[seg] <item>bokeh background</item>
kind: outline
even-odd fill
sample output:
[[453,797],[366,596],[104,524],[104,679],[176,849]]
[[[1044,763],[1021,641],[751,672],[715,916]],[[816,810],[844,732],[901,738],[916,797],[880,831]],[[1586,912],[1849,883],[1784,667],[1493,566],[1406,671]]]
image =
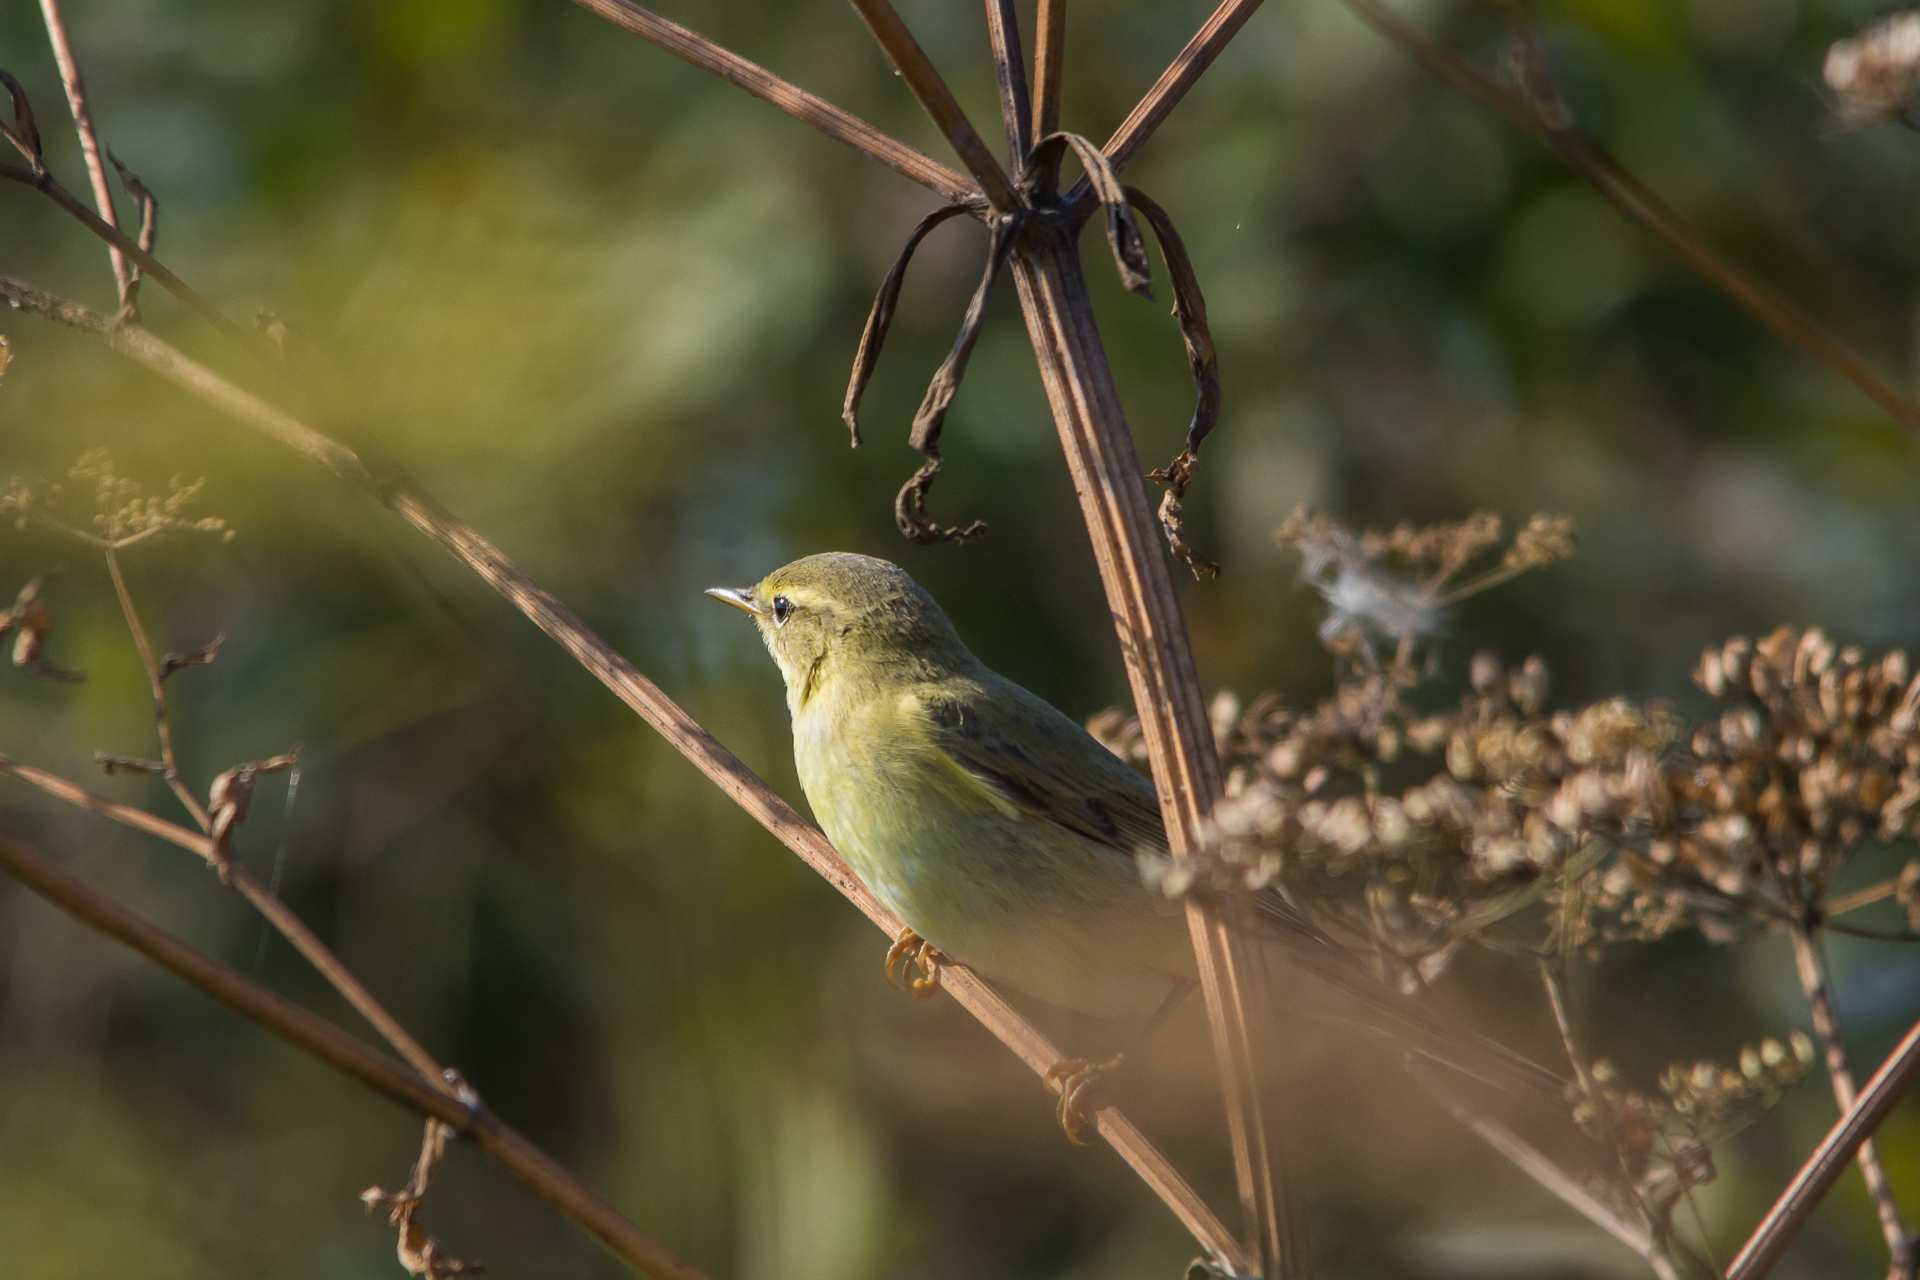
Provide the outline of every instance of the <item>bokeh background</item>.
[[[836,414],[866,306],[929,194],[561,0],[67,0],[103,136],[161,197],[161,257],[236,317],[267,307],[293,323],[325,375],[324,405],[289,397],[152,286],[144,310],[156,332],[402,468],[505,549],[797,803],[778,678],[744,620],[699,594],[832,547],[896,558],[931,588],[985,660],[1080,717],[1126,699],[1125,679],[1010,287],[1002,287],[950,422],[935,518],[993,525],[966,547],[913,548],[892,531],[891,496],[914,464],[904,428],[975,281],[983,234],[951,223],[921,250],[867,408],[868,445],[852,452]],[[908,1001],[880,980],[882,937],[504,603],[381,508],[102,349],[23,315],[0,315],[14,358],[0,386],[0,474],[45,484],[95,445],[155,489],[184,473],[237,537],[168,536],[126,555],[133,592],[162,651],[228,638],[216,665],[174,678],[175,722],[190,778],[302,745],[298,790],[264,783],[238,847],[430,1048],[633,1217],[718,1278],[1173,1277],[1194,1247],[1107,1150],[1069,1148],[1037,1083],[947,1001]],[[1198,542],[1227,572],[1185,593],[1204,683],[1311,703],[1334,679],[1313,632],[1321,611],[1270,531],[1302,501],[1367,524],[1557,510],[1578,524],[1580,556],[1457,609],[1435,647],[1443,685],[1476,649],[1546,654],[1565,704],[1621,693],[1705,711],[1686,674],[1702,645],[1795,622],[1874,649],[1912,643],[1920,616],[1920,448],[1853,392],[1684,271],[1529,140],[1416,68],[1329,0],[1271,0],[1128,174],[1178,221],[1206,289],[1225,380],[1225,415],[1189,504]],[[9,885],[0,884],[0,1250],[23,1278],[396,1276],[390,1230],[360,1212],[358,1191],[403,1180],[419,1126]],[[1911,390],[1920,277],[1920,137],[1837,127],[1818,74],[1824,48],[1876,14],[1861,0],[1545,0],[1541,30],[1581,122],[1686,217]],[[1640,1275],[1636,1261],[1491,1158],[1385,1066],[1303,1029],[1279,1084],[1328,1277]],[[57,568],[49,657],[90,677],[69,687],[0,668],[0,750],[171,815],[152,780],[97,777],[92,752],[152,755],[151,708],[99,557],[38,529],[0,530],[0,589]],[[1691,936],[1624,953],[1581,973],[1580,1018],[1594,1045],[1638,1077],[1806,1023],[1783,940],[1714,949]],[[192,859],[6,783],[0,821],[199,946],[351,1026],[339,1003]],[[845,6],[732,0],[665,11],[940,156],[939,141]],[[613,1277],[618,1265],[472,1152],[455,1150],[424,1219],[449,1248],[503,1276]],[[1087,0],[1070,12],[1065,126],[1102,139],[1207,12],[1194,3]],[[1172,456],[1192,408],[1180,342],[1165,308],[1125,296],[1087,238],[1100,316],[1144,460]],[[1153,1065],[1115,1087],[1219,1204],[1232,1196],[1197,1012]],[[1817,1078],[1726,1149],[1700,1209],[1724,1258],[1834,1113]],[[26,188],[0,189],[0,269],[105,309],[113,294],[103,247]],[[1914,951],[1863,943],[1833,948],[1856,1061],[1870,1067],[1920,1011]],[[991,140],[998,138],[980,7],[904,0],[900,8]],[[0,7],[0,63],[27,84],[62,181],[86,189],[36,6]],[[1881,1275],[1885,1257],[1854,1174],[1780,1274]],[[1485,964],[1462,976],[1467,997],[1510,1010],[1514,1035],[1551,1049],[1528,975]],[[1501,48],[1497,12],[1428,0],[1407,11],[1489,69]],[[1920,1218],[1920,1108],[1909,1101],[1882,1133],[1895,1184]],[[1855,884],[1899,865],[1899,849],[1871,853]]]

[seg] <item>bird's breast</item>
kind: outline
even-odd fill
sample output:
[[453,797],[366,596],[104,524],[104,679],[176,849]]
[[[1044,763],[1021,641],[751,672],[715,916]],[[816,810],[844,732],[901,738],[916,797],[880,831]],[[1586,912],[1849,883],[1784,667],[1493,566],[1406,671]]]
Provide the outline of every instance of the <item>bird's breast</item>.
[[906,710],[844,707],[811,709],[794,720],[796,761],[803,788],[823,829],[864,884],[896,915],[940,950],[987,976],[1050,1002],[1100,1014],[1149,1010],[1164,988],[1163,975],[1182,973],[1192,962],[1177,917],[1141,885],[1131,857],[1016,808],[965,772],[926,738]]

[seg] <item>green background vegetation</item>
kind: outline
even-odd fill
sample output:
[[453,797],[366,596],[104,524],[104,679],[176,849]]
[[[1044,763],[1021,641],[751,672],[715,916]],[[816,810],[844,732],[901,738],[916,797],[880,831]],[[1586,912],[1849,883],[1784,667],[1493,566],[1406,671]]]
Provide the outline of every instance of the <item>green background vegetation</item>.
[[[1125,676],[1011,291],[1004,283],[950,422],[934,517],[993,525],[974,545],[917,549],[892,532],[891,495],[915,463],[903,434],[976,278],[983,233],[949,223],[916,261],[854,453],[836,412],[871,293],[929,194],[561,0],[68,0],[68,16],[106,140],[161,197],[160,257],[236,317],[266,306],[293,322],[326,368],[333,404],[293,407],[402,468],[502,547],[797,803],[778,678],[744,620],[699,595],[825,548],[896,558],[932,589],[985,660],[1080,717],[1126,698]],[[499,599],[374,504],[96,346],[25,317],[0,316],[15,357],[0,387],[0,478],[57,479],[85,447],[110,446],[124,475],[209,477],[198,511],[230,521],[232,543],[178,534],[127,554],[133,589],[162,651],[228,636],[219,663],[173,682],[185,767],[201,788],[220,768],[304,745],[297,802],[266,783],[238,847],[264,877],[284,850],[284,895],[427,1045],[634,1218],[717,1277],[1172,1277],[1194,1247],[1107,1150],[1068,1147],[1039,1085],[946,1000],[917,1005],[881,982],[882,937]],[[1169,209],[1192,251],[1220,343],[1226,408],[1189,506],[1198,543],[1227,573],[1185,594],[1204,683],[1309,703],[1333,684],[1312,598],[1270,531],[1300,501],[1367,523],[1564,511],[1582,532],[1578,558],[1464,605],[1437,645],[1440,679],[1458,684],[1475,648],[1547,655],[1563,703],[1622,693],[1708,712],[1686,675],[1702,645],[1795,622],[1874,649],[1913,642],[1920,617],[1920,468],[1911,438],[1666,256],[1529,139],[1430,78],[1328,0],[1271,0],[1127,175]],[[354,1196],[403,1179],[419,1126],[9,886],[0,885],[0,1250],[19,1277],[396,1276],[390,1232]],[[1874,15],[1854,0],[1549,0],[1537,13],[1579,119],[1667,201],[1906,386],[1910,384],[1920,242],[1920,138],[1897,129],[1839,130],[1818,86],[1823,49]],[[1282,1074],[1327,1276],[1631,1275],[1636,1263],[1490,1157],[1380,1063],[1306,1031]],[[152,754],[145,688],[97,557],[43,532],[0,530],[0,590],[60,566],[50,658],[91,678],[65,687],[0,669],[0,751],[84,780],[94,751]],[[1643,1075],[1806,1022],[1783,939],[1715,950],[1692,936],[1609,959],[1579,992],[1596,1048]],[[6,784],[0,819],[192,942],[333,1016],[340,1004],[191,859]],[[939,156],[939,141],[846,6],[733,1],[666,12]],[[501,1276],[615,1276],[619,1268],[491,1165],[456,1150],[424,1220],[449,1247]],[[1101,140],[1205,15],[1204,5],[1090,0],[1071,9],[1064,125]],[[1084,242],[1108,346],[1145,461],[1173,455],[1192,407],[1179,336],[1163,306],[1121,292],[1094,236]],[[1701,1204],[1724,1255],[1833,1115],[1818,1077],[1727,1150]],[[1126,1101],[1223,1206],[1232,1198],[1197,1014]],[[110,310],[102,246],[24,187],[0,191],[0,270]],[[1857,1063],[1870,1066],[1920,1011],[1915,955],[1860,942],[1833,950]],[[999,139],[979,6],[910,0],[901,9],[989,138]],[[86,188],[35,6],[0,9],[0,62],[28,85],[61,180]],[[1879,1274],[1885,1257],[1854,1174],[1796,1255],[1794,1274]],[[1489,964],[1463,976],[1539,1052],[1552,1047],[1528,976]],[[151,285],[145,315],[156,331],[245,383],[260,373]],[[1453,46],[1493,66],[1499,15],[1466,2],[1417,6]],[[1920,1113],[1910,1101],[1883,1133],[1893,1182],[1920,1216]],[[99,790],[171,812],[151,779],[94,779]]]

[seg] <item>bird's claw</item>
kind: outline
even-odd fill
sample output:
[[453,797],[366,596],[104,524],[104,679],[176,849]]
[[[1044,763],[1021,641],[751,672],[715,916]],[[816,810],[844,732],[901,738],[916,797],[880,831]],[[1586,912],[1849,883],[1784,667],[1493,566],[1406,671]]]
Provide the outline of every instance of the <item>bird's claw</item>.
[[1043,1076],[1048,1088],[1060,1095],[1055,1116],[1071,1142],[1077,1145],[1087,1145],[1081,1135],[1093,1122],[1092,1112],[1087,1105],[1089,1092],[1099,1077],[1117,1068],[1123,1060],[1123,1055],[1117,1055],[1106,1062],[1092,1063],[1080,1058],[1063,1059],[1050,1066]]
[[[941,987],[939,967],[946,960],[937,949],[910,928],[903,928],[886,955],[885,970],[889,985],[901,986],[919,999],[931,998]],[[922,976],[915,977],[912,972],[917,965]],[[895,981],[896,966],[900,972],[900,982]]]

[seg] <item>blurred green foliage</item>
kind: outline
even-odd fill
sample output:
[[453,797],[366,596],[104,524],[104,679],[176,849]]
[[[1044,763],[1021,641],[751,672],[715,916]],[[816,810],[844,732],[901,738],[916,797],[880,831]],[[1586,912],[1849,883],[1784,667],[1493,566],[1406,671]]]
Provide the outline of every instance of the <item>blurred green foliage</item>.
[[[324,374],[327,403],[289,406],[416,478],[554,590],[783,792],[797,800],[777,676],[743,622],[699,594],[832,547],[896,558],[932,589],[985,660],[1078,716],[1125,699],[1125,679],[1010,288],[1003,285],[950,423],[935,518],[992,522],[976,544],[916,549],[892,533],[890,499],[914,463],[904,428],[972,288],[984,235],[950,223],[916,260],[854,453],[836,414],[866,305],[927,193],[560,0],[67,0],[103,136],[161,197],[161,258],[239,318],[265,306],[292,322]],[[218,663],[174,679],[175,723],[191,779],[303,744],[298,793],[266,783],[238,846],[407,1024],[504,1114],[711,1274],[753,1280],[895,1276],[1172,1277],[1193,1246],[1107,1151],[1068,1148],[1039,1085],[946,1001],[918,1006],[880,981],[881,937],[499,599],[375,505],[107,352],[27,317],[1,316],[14,358],[0,386],[0,478],[53,479],[93,445],[157,488],[173,473],[209,477],[200,508],[239,531],[228,545],[180,534],[127,553],[133,590],[162,651],[228,636]],[[1455,682],[1474,648],[1547,655],[1561,700],[1663,696],[1704,712],[1685,677],[1701,645],[1791,621],[1874,647],[1914,640],[1920,472],[1912,439],[1670,259],[1530,141],[1417,69],[1329,0],[1277,0],[1257,16],[1128,174],[1176,218],[1207,292],[1225,380],[1225,416],[1187,506],[1201,546],[1227,573],[1186,596],[1204,681],[1309,702],[1332,685],[1312,599],[1270,530],[1303,500],[1363,523],[1559,510],[1582,530],[1576,561],[1463,606],[1440,649]],[[9,1274],[32,1277],[395,1276],[391,1237],[354,1195],[403,1178],[418,1126],[19,892],[0,885],[0,1230]],[[1580,121],[1716,241],[1910,388],[1920,251],[1920,140],[1894,129],[1839,130],[1817,86],[1822,50],[1873,15],[1861,0],[1547,0],[1542,32]],[[1475,1146],[1394,1073],[1311,1039],[1281,1071],[1327,1276],[1627,1275],[1636,1264]],[[152,755],[150,706],[106,577],[93,553],[35,530],[0,532],[0,590],[58,568],[49,658],[90,676],[73,687],[0,671],[0,751],[85,780],[94,750]],[[1582,992],[1595,1046],[1647,1080],[1665,1061],[1717,1055],[1803,1017],[1783,941],[1720,951],[1667,941],[1611,961]],[[194,943],[333,1016],[350,1015],[190,859],[6,784],[0,819]],[[939,141],[846,8],[738,0],[669,13],[937,155]],[[613,1276],[619,1268],[497,1170],[456,1150],[424,1219],[452,1250],[502,1275]],[[1102,138],[1205,15],[1205,6],[1120,0],[1072,8],[1064,125]],[[1125,296],[1088,241],[1101,322],[1145,461],[1172,455],[1192,407],[1177,331],[1163,309]],[[1221,1205],[1232,1199],[1197,1017],[1149,1082],[1115,1086]],[[1832,1115],[1816,1083],[1729,1151],[1702,1206],[1716,1242],[1732,1245]],[[102,246],[28,190],[0,190],[0,269],[109,310],[112,284]],[[1858,1063],[1873,1063],[1916,1012],[1914,959],[1863,943],[1834,952]],[[994,92],[979,8],[915,0],[901,9],[977,121],[991,122]],[[63,182],[86,187],[35,6],[0,9],[0,63],[26,82]],[[1855,1177],[1796,1255],[1799,1274],[1878,1273],[1880,1244]],[[1495,65],[1504,28],[1491,7],[1423,0],[1420,18],[1483,67]],[[144,311],[154,330],[249,385],[260,373],[150,285]],[[1920,1208],[1920,1117],[1909,1103],[1883,1134],[1893,1181]],[[1527,974],[1469,972],[1486,1002],[1532,1008]],[[92,779],[98,790],[170,811],[151,779]]]

